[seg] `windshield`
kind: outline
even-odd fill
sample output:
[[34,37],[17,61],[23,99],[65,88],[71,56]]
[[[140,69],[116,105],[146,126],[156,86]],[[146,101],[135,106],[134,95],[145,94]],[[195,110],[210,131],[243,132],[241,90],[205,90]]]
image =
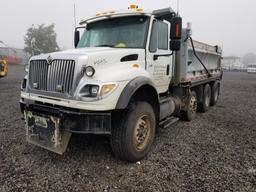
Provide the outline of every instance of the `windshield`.
[[149,17],[145,16],[134,16],[132,17],[128,17],[114,18],[96,22],[88,24],[84,33],[77,47],[79,48],[88,47],[104,47],[127,48],[145,48],[146,42],[147,30],[149,22]]

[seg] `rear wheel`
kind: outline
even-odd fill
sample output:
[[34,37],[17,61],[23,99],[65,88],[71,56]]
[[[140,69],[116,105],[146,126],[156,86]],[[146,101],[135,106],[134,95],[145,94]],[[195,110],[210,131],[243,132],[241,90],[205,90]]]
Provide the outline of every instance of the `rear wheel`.
[[220,87],[220,84],[217,80],[213,85],[211,91],[212,92],[211,101],[210,105],[213,106],[215,106],[218,100]]
[[156,127],[156,120],[154,111],[152,107],[149,103],[143,102],[135,102],[130,105],[127,113],[123,113],[120,117],[120,113],[114,120],[114,126],[112,131],[111,140],[111,144],[112,150],[115,156],[116,156],[122,160],[130,162],[136,162],[144,158],[148,153],[154,140]]
[[186,112],[185,110],[181,111],[181,119],[188,121],[190,121],[194,119],[195,119],[196,115],[197,107],[197,96],[195,91],[192,91],[187,101],[186,108],[187,108]]
[[211,88],[209,84],[206,84],[204,87],[202,102],[198,104],[198,111],[200,112],[204,112],[208,111],[210,106],[211,100]]

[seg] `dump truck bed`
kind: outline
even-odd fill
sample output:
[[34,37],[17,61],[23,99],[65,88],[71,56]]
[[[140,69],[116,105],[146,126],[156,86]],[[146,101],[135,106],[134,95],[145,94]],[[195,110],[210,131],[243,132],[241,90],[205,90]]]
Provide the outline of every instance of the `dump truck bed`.
[[[173,82],[177,84],[181,83],[190,82],[196,82],[204,80],[211,78],[216,78],[220,77],[222,73],[221,70],[221,65],[222,51],[220,47],[216,46],[209,45],[198,41],[193,41],[194,46],[196,54],[199,58],[199,59],[195,56],[192,44],[190,40],[184,38],[182,41],[181,50],[174,56],[176,56]],[[201,59],[202,63],[198,60]]]

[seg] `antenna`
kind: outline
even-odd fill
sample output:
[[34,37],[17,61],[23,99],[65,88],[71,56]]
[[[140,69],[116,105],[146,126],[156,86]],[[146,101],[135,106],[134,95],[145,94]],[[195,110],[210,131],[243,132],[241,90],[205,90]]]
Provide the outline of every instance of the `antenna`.
[[[73,10],[74,16],[73,14],[74,20],[74,29],[71,31],[74,32],[72,31],[75,30],[77,26],[76,19],[76,7],[75,0],[73,0]],[[72,35],[74,39],[74,34],[73,32]]]
[[177,0],[177,15],[179,15],[179,9],[180,3],[179,5],[180,1],[181,0]]
[[74,0],[74,25],[76,29],[76,5]]

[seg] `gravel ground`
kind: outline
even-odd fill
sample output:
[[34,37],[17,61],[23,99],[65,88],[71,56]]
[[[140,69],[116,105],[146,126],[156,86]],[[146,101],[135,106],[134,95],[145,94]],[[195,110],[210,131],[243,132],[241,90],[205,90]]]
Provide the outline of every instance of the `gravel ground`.
[[178,122],[167,129],[162,129],[158,134],[151,152],[146,159],[136,164],[130,164],[119,161],[112,156],[108,139],[102,137],[73,135],[67,151],[64,155],[60,156],[29,144],[25,140],[24,123],[21,119],[18,102],[19,98],[20,84],[23,74],[23,66],[10,66],[10,72],[8,77],[0,80],[0,184],[0,192],[11,191],[82,191],[155,191],[214,191],[229,192],[233,191],[250,192],[256,191],[256,75],[248,75],[244,73],[225,72],[219,103],[208,112],[204,114],[199,114],[193,122]]

